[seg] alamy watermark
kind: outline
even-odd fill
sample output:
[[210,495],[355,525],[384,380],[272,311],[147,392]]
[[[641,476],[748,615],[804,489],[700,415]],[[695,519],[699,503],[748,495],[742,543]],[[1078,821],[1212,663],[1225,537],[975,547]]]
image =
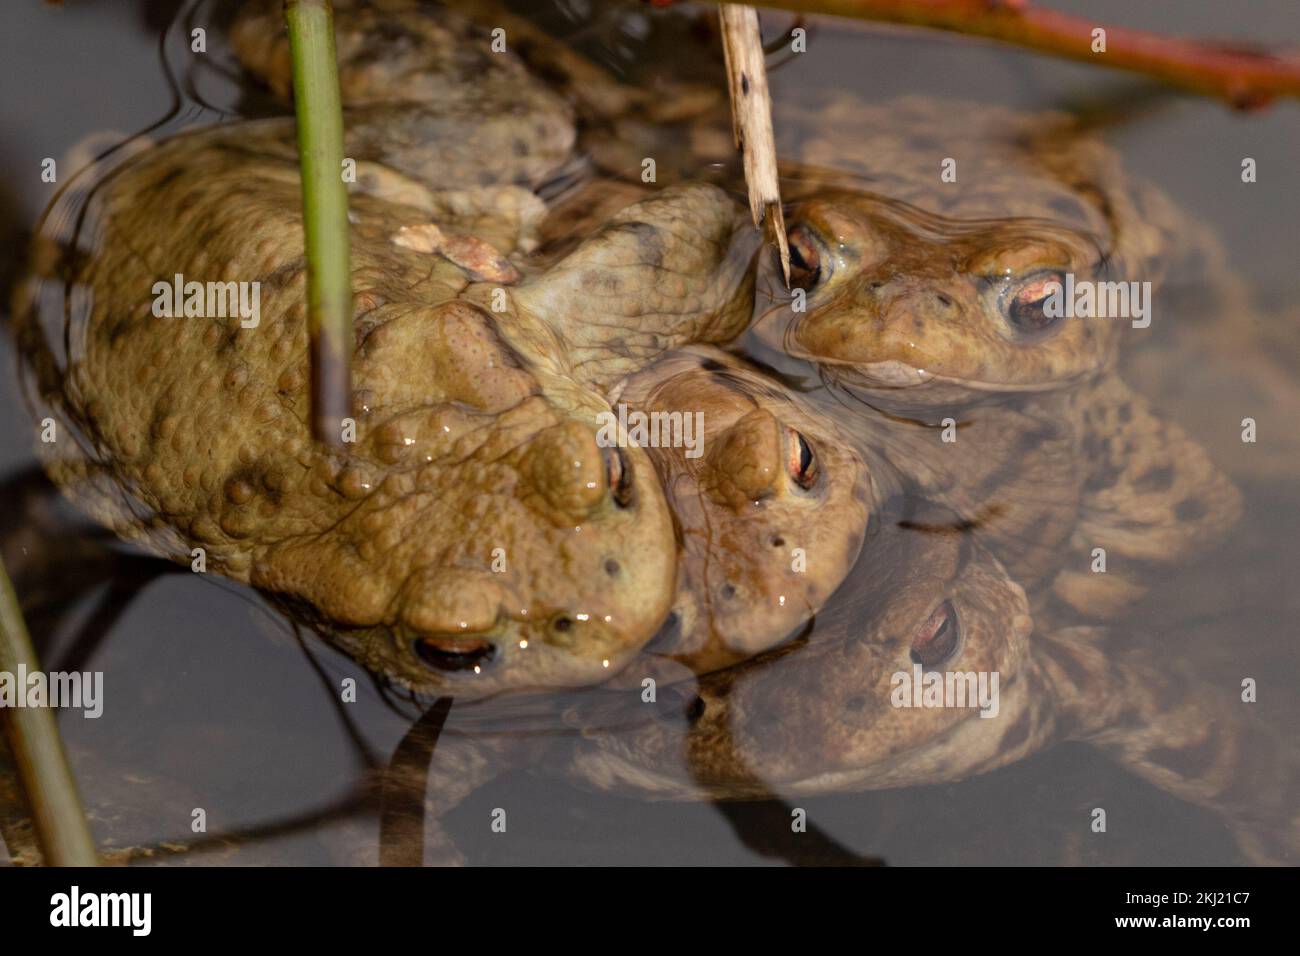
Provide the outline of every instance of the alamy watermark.
[[891,677],[891,705],[897,708],[940,708],[944,707],[967,708],[979,708],[981,718],[995,718],[999,711],[999,672],[925,671],[920,664],[914,664],[912,671],[897,671]]
[[1043,306],[1044,315],[1050,318],[1131,318],[1133,328],[1148,328],[1151,321],[1151,282],[1096,282],[1088,280],[1076,281],[1073,274],[1065,273],[1063,282],[1050,281],[1042,287],[1048,293]]
[[[648,413],[629,408],[621,402],[617,407],[617,412],[603,411],[597,414],[598,431],[596,436],[597,444],[602,447],[617,447],[624,444],[634,447],[673,448],[685,448],[685,458],[698,458],[703,454],[704,412],[658,411]],[[620,439],[626,434],[626,443]]]
[[238,317],[242,328],[249,329],[256,328],[260,322],[260,282],[185,281],[183,274],[176,273],[171,283],[161,279],[152,286],[153,299],[152,314],[156,317],[200,317],[215,318]]
[[67,893],[55,893],[50,899],[51,909],[49,921],[51,926],[58,928],[95,927],[128,927],[136,937],[148,936],[151,932],[152,894],[145,892],[116,893],[100,892],[81,892],[79,885],[73,885]]
[[0,671],[0,709],[49,707],[82,710],[85,718],[98,719],[103,713],[103,672],[54,672],[28,671],[25,665],[20,663],[16,672]]

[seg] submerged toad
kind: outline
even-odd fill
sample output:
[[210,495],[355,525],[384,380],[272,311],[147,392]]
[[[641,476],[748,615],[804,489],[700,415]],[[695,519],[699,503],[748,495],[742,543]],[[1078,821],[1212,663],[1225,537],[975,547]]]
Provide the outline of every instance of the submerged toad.
[[[1000,767],[1063,739],[1091,743],[1155,786],[1223,814],[1247,855],[1258,861],[1284,862],[1300,855],[1300,824],[1295,803],[1297,752],[1294,740],[1255,722],[1230,685],[1219,690],[1194,679],[1132,635],[1060,621],[1035,629],[1025,594],[989,553],[952,528],[920,532],[887,520],[869,542],[858,570],[874,587],[837,606],[808,643],[784,648],[664,693],[656,704],[626,696],[620,710],[570,715],[584,734],[566,774],[585,787],[671,799],[744,799],[886,788],[955,781]],[[922,505],[931,528],[943,529],[943,516]]]
[[[657,800],[757,800],[949,783],[986,773],[1068,740],[1095,746],[1132,773],[1171,794],[1220,814],[1250,861],[1288,862],[1300,855],[1300,822],[1295,809],[1297,744],[1241,704],[1235,686],[1209,683],[1150,647],[1150,636],[1084,625],[1049,611],[1036,620],[1025,591],[946,509],[919,502],[894,502],[869,534],[862,558],[807,638],[705,676],[669,686],[584,690],[564,711],[569,732],[509,733],[510,723],[468,714],[455,733],[444,733],[431,756],[425,812],[425,857],[446,864],[464,859],[437,819],[501,772],[517,765],[594,791]],[[529,731],[548,727],[547,718],[532,714]]]

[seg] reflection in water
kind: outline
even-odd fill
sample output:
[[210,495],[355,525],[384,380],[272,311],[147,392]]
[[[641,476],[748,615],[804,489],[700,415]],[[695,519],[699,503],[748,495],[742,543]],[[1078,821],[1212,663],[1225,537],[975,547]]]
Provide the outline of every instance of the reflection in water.
[[[1043,275],[1136,276],[1214,286],[1201,310],[1251,308],[1222,273],[1222,252],[1163,199],[1128,181],[1114,154],[1076,129],[1067,136],[994,108],[963,124],[948,105],[909,100],[882,106],[838,102],[783,128],[797,133],[788,187],[803,309],[761,277],[759,322],[729,353],[642,369],[622,394],[635,404],[706,406],[706,447],[728,448],[726,460],[653,454],[686,546],[671,631],[601,689],[478,701],[427,698],[363,672],[240,589],[200,580],[48,512],[42,480],[16,480],[3,544],[50,669],[112,665],[113,682],[156,706],[92,729],[66,725],[99,837],[129,861],[324,861],[399,865],[521,858],[649,856],[713,852],[825,865],[960,858],[963,846],[980,862],[1166,861],[1193,831],[1209,860],[1238,859],[1226,842],[1226,822],[1248,860],[1284,860],[1296,785],[1294,746],[1277,736],[1285,709],[1243,710],[1240,678],[1295,664],[1279,641],[1240,646],[1225,634],[1287,634],[1295,612],[1281,583],[1294,537],[1249,506],[1242,531],[1220,544],[1238,509],[1234,488],[1200,447],[1110,370],[1130,362],[1121,324],[1050,327],[1034,294]],[[546,195],[559,215],[533,263],[538,275],[641,189],[593,187],[587,157]],[[961,707],[895,706],[897,675],[959,672],[1000,676],[997,717]],[[85,268],[77,243],[103,225],[84,215],[125,149],[72,185],[51,221],[65,266]],[[1120,850],[1077,839],[1097,805],[1131,822],[1145,799],[1171,821],[1164,841],[1128,833]],[[1213,820],[1067,752],[998,771],[1052,744],[1084,739],[1140,778],[1221,815]],[[220,636],[248,670],[222,665],[190,632],[200,607],[249,605]],[[1216,316],[1196,313],[1165,363],[1195,362]],[[80,335],[54,334],[37,362],[43,374],[76,367]],[[157,731],[176,698],[204,690],[222,709],[176,716],[173,740]],[[783,584],[785,546],[818,536],[809,575]],[[965,188],[949,190],[923,161],[957,144]],[[1270,360],[1271,412],[1294,401],[1294,370]],[[1276,576],[1244,597],[1218,569],[1250,565]],[[207,95],[187,74],[161,132]],[[998,832],[1033,834],[992,847],[980,834],[1003,807],[1018,809]],[[92,320],[68,295],[56,305],[54,327]],[[180,838],[195,806],[212,811],[212,834]],[[721,822],[656,801],[716,800]],[[358,199],[363,228],[393,226],[392,213]],[[1238,471],[1257,502],[1292,499]],[[13,858],[25,839],[8,811],[5,836]],[[148,631],[195,643],[169,656]],[[490,819],[503,809],[512,838],[493,842]],[[159,741],[156,753],[119,743],[130,736]],[[781,498],[752,476],[782,475]],[[435,650],[460,660],[465,645],[446,641]],[[345,678],[361,682],[356,702],[339,692]],[[611,208],[581,208],[606,188]],[[781,613],[751,613],[779,595]],[[603,818],[627,823],[623,844]],[[1110,566],[1086,569],[1101,546]],[[862,129],[882,131],[860,152]],[[562,780],[554,790],[523,773]],[[805,491],[819,507],[797,511]]]
[[[426,848],[425,835],[428,828],[425,819],[427,774],[438,740],[452,703],[451,698],[442,698],[415,722],[394,753],[383,783],[380,840],[380,864],[386,866],[420,866],[427,862],[443,865],[460,861],[453,847],[442,845]],[[439,857],[440,851],[447,856]]]
[[[314,809],[293,813],[288,817],[198,839],[161,841],[124,852],[124,858],[162,861],[175,854],[199,857],[212,850],[228,853],[243,844],[317,826],[339,817],[367,813],[367,807],[381,807],[380,858],[391,863],[446,859],[423,848],[424,840],[455,858],[456,850],[444,844],[434,821],[423,819],[430,808],[436,818],[444,808],[436,805],[443,793],[451,794],[455,788],[427,787],[426,770],[436,756],[438,735],[448,715],[450,701],[442,701],[412,725],[386,768],[350,795]],[[47,545],[27,552],[40,560],[39,580],[68,580],[67,572],[77,572],[76,584],[89,590],[93,579],[112,579],[110,592],[123,599],[118,611],[124,610],[131,593],[147,583],[151,575],[169,573],[170,565],[147,559],[133,561],[109,554],[109,544],[101,534],[71,535],[64,528],[43,526],[35,536]],[[788,859],[829,863],[842,858],[828,837],[826,854],[815,852],[822,839],[814,822],[805,840],[792,838],[786,847],[773,838],[790,831],[790,807],[770,803],[754,809],[725,803],[722,810],[746,844],[765,854],[784,854]],[[690,730],[691,718],[699,719],[697,697],[687,691],[665,692],[666,711],[676,699],[688,720],[679,721],[664,738],[664,748],[674,748],[687,763],[685,776],[706,788],[718,781],[719,763],[690,750],[691,741],[709,737]],[[52,619],[67,608],[63,602],[40,597],[26,608],[35,632],[46,635],[60,630]],[[9,499],[24,501],[26,516],[42,514],[38,499],[52,490],[30,475],[6,489]],[[740,779],[748,780],[754,796],[766,787],[735,752],[732,727],[724,727],[725,749],[733,751],[723,765],[738,766]],[[941,522],[913,518],[907,519],[912,528],[930,529],[902,534],[901,543],[937,536],[944,541],[964,537],[941,529]],[[40,594],[40,588],[30,587],[33,565],[11,546],[5,552],[25,593]],[[77,661],[86,661],[95,651],[96,615],[85,629],[74,633],[71,646],[77,649]],[[908,578],[907,564],[888,548],[872,548],[871,554],[883,557],[887,569],[899,566]],[[646,720],[640,715],[632,722],[614,730],[615,743],[637,739],[636,724]],[[729,687],[721,699],[716,680],[706,692],[710,709],[736,693]],[[824,675],[853,677],[868,670],[837,664]],[[48,547],[51,541],[72,552],[73,559],[63,566]],[[773,689],[786,696],[794,693],[796,682],[782,676]],[[328,697],[351,734],[351,719],[332,692]],[[818,680],[817,696],[834,700],[833,690]],[[611,723],[606,719],[585,721],[589,732]],[[781,711],[767,703],[749,712],[774,714]],[[533,731],[546,725],[533,713],[527,725]],[[369,762],[357,737],[358,760]],[[60,666],[71,666],[75,659],[61,655]],[[931,560],[920,562],[928,566],[943,563]],[[12,528],[5,541],[16,540]],[[28,535],[33,529],[30,520],[25,523]]]
[[[222,860],[238,862],[240,849],[349,818],[378,814],[378,861],[383,865],[406,866],[463,862],[464,858],[437,822],[447,808],[441,801],[458,788],[448,780],[430,785],[431,769],[444,776],[462,772],[437,753],[439,738],[453,703],[449,697],[435,702],[411,723],[386,764],[378,760],[337,694],[333,684],[296,625],[290,625],[308,663],[321,679],[322,689],[354,751],[361,776],[346,794],[329,802],[258,823],[201,836],[158,836],[140,845],[122,846],[96,793],[114,767],[83,775],[105,857],[114,863]],[[159,576],[182,572],[170,562],[124,553],[111,537],[72,514],[43,475],[32,470],[8,481],[0,491],[7,500],[21,502],[0,530],[0,547],[24,596],[24,613],[36,635],[64,634],[65,651],[55,658],[50,670],[83,670],[143,588]],[[864,860],[844,850],[812,822],[798,839],[789,827],[790,808],[780,803],[741,805],[719,805],[743,843],[764,855],[801,863],[860,865]],[[40,860],[6,761],[0,823],[11,859]],[[68,593],[102,594],[89,615],[66,634],[59,623],[69,610]],[[473,731],[510,737],[510,727],[522,722],[506,710],[503,728],[492,729],[492,715],[477,720]],[[148,817],[152,802],[169,799],[167,793],[140,793],[148,802],[133,808]],[[525,736],[546,724],[530,713]]]

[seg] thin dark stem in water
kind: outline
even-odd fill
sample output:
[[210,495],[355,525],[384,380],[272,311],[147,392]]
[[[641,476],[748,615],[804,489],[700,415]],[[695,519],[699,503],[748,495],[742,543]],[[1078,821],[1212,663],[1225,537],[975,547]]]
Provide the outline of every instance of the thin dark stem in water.
[[355,723],[347,712],[337,689],[319,661],[309,648],[300,625],[291,621],[293,635],[300,649],[321,682],[334,712],[345,732],[361,765],[368,769],[373,769],[379,765],[379,761]]
[[453,701],[449,696],[438,700],[408,731],[394,752],[383,778],[381,799],[380,836],[380,864],[384,866],[420,866],[424,861],[425,793],[431,760]]
[[105,851],[110,863],[122,864],[136,861],[160,859],[187,854],[197,854],[252,845],[260,841],[308,831],[321,824],[346,819],[362,814],[372,798],[374,787],[368,778],[345,794],[319,807],[250,826],[190,839],[161,840],[145,846]]

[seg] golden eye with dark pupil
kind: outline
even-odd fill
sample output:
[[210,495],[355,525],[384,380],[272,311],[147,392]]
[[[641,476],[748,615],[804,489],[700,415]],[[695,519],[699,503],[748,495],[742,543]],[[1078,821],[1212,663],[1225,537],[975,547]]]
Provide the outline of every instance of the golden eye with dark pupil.
[[787,471],[796,484],[806,490],[811,488],[816,482],[819,476],[819,469],[816,455],[812,448],[800,433],[792,428],[787,428]]
[[[1048,328],[1060,319],[1061,315],[1047,315],[1046,303],[1055,291],[1058,296],[1063,295],[1064,279],[1058,272],[1035,277],[1009,290],[1007,298],[1007,318],[1019,332],[1036,332]],[[1060,312],[1064,314],[1063,301]]]
[[910,654],[912,660],[926,668],[935,668],[949,659],[957,649],[960,633],[959,624],[955,609],[950,601],[944,601],[929,617],[913,637]]
[[791,274],[791,286],[807,291],[821,279],[821,258],[817,243],[810,230],[803,226],[797,226],[788,233]]
[[626,508],[633,502],[633,487],[631,471],[627,466],[622,450],[618,448],[606,448],[605,453],[607,479],[611,494],[616,504],[620,507]]

